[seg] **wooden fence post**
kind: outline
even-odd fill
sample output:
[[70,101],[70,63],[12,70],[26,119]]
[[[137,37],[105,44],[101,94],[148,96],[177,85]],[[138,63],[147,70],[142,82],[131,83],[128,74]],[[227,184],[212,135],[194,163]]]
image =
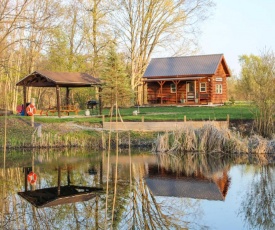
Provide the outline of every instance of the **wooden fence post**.
[[229,128],[230,117],[229,113],[228,115],[227,113],[227,124]]

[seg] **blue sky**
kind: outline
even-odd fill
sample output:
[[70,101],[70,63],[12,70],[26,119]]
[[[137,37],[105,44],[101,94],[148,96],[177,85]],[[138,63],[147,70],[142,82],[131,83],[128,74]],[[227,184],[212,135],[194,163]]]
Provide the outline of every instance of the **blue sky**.
[[275,51],[275,0],[214,0],[216,4],[215,8],[212,11],[212,15],[200,25],[201,33],[199,40],[199,42],[202,54],[223,53],[228,65],[232,69],[233,74],[238,75],[240,71],[239,56],[243,54],[252,54],[259,55],[263,50],[268,49]]

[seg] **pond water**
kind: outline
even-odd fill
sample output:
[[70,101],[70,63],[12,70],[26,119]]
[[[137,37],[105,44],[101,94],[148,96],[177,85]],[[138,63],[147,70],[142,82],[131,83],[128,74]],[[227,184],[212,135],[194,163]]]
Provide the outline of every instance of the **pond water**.
[[7,154],[6,160],[1,154],[0,183],[0,193],[1,229],[224,229],[275,229],[275,171],[274,156],[269,159],[262,157],[250,157],[243,155],[223,157],[217,154],[213,155],[190,153],[180,156],[167,154],[153,155],[147,152],[121,152],[117,155],[106,152],[93,152],[77,150],[57,151],[23,152],[15,152]]

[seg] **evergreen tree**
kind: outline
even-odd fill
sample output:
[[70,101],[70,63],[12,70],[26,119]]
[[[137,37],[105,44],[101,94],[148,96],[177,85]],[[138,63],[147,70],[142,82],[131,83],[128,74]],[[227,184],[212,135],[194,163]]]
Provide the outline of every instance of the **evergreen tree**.
[[126,71],[126,65],[123,61],[122,55],[116,52],[115,46],[113,43],[108,49],[108,51],[101,76],[102,84],[103,82],[102,91],[102,98],[104,106],[111,106],[111,107],[117,103],[118,106],[127,106],[131,105],[131,102],[133,98],[133,93],[130,86],[130,81],[129,76]]

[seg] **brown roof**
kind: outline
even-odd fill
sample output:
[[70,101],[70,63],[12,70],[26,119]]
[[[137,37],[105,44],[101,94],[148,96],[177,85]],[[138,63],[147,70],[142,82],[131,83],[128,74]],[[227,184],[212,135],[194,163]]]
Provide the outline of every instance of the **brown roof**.
[[176,57],[156,58],[152,58],[144,74],[143,78],[151,78],[160,76],[164,77],[179,76],[193,76],[210,75],[214,75],[216,72],[220,63],[222,63],[226,73],[228,77],[230,74],[229,70],[225,61],[223,54],[212,54],[208,55],[186,56],[180,57]]
[[32,73],[28,75],[21,80],[15,85],[19,86],[23,86],[42,87],[54,87],[58,85],[58,86],[63,87],[86,87],[96,85],[100,85],[100,80],[86,73],[82,73],[62,72],[52,72],[44,70],[40,70]]
[[18,195],[25,199],[26,200],[34,206],[38,208],[50,207],[58,205],[79,202],[81,202],[89,200],[93,198],[98,194],[102,193],[103,189],[101,188],[96,187],[92,187],[78,186],[71,185],[69,186],[61,186],[60,189],[60,195],[57,195],[58,187],[45,188],[29,191],[22,192],[18,192]]

